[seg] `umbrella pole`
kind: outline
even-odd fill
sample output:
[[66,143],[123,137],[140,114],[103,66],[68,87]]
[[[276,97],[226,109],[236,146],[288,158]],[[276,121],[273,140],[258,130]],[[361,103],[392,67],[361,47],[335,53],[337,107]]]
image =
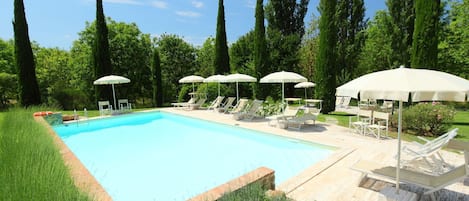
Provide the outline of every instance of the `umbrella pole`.
[[193,94],[195,92],[194,83],[192,81]]
[[114,84],[112,84],[113,97],[114,103],[114,110],[117,110],[116,103],[116,98],[115,93]]
[[399,100],[399,104],[398,119],[398,153],[397,158],[396,177],[396,194],[399,194],[399,190],[400,174],[400,166],[401,148],[401,142],[402,124],[402,100]]
[[307,99],[307,88],[305,88],[305,99]]
[[282,82],[282,103],[285,104],[284,97],[284,82]]
[[237,103],[239,101],[239,97],[238,86],[238,82],[236,82],[236,91],[237,99]]
[[218,96],[220,96],[220,83],[218,81]]

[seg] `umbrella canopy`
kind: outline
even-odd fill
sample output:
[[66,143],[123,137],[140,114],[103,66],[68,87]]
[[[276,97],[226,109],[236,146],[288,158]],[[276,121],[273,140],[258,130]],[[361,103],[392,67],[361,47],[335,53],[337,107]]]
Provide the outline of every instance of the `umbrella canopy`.
[[304,88],[305,90],[305,99],[307,99],[307,93],[306,89],[309,88],[313,87],[317,84],[310,82],[302,82],[297,84],[293,87],[298,88]]
[[411,69],[402,67],[395,69],[381,71],[364,75],[345,84],[337,88],[336,96],[350,96],[355,98],[368,99],[376,99],[395,100],[399,101],[398,136],[398,146],[396,180],[396,184],[397,194],[399,191],[399,179],[402,120],[402,102],[407,102],[410,97],[413,102],[424,101],[457,101],[461,102],[466,101],[466,98],[469,93],[469,81],[454,75],[438,71],[423,69]]
[[204,81],[204,78],[200,76],[192,75],[184,77],[179,80],[179,83],[192,83],[193,92],[195,91],[194,88],[194,83],[199,83]]
[[220,82],[222,82],[225,78],[227,76],[221,75],[213,75],[208,77],[203,80],[204,83],[208,83],[213,82],[218,83],[218,96],[220,96]]
[[260,79],[260,83],[282,83],[282,102],[284,102],[284,83],[292,83],[307,82],[307,79],[304,77],[296,73],[292,72],[280,71],[282,72],[277,72],[269,74]]
[[113,75],[108,75],[110,76],[105,76],[98,79],[93,82],[94,85],[107,85],[111,84],[112,86],[114,104],[114,108],[117,109],[116,104],[116,98],[115,93],[114,84],[117,84],[130,83],[130,79],[121,76]]
[[251,76],[245,74],[241,74],[237,73],[236,74],[232,74],[225,76],[225,79],[221,82],[227,82],[236,83],[236,87],[237,101],[239,100],[238,83],[241,82],[256,82],[257,80],[257,79]]

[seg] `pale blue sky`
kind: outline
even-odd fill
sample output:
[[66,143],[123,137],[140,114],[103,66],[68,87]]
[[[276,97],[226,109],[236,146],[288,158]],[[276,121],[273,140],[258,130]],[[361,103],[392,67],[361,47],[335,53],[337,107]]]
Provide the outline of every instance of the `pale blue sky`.
[[[103,0],[105,15],[117,21],[129,22],[135,22],[143,33],[148,33],[155,36],[165,33],[176,34],[182,37],[188,42],[196,46],[201,45],[208,36],[215,36],[218,0]],[[58,47],[64,49],[68,49],[72,46],[72,42],[78,38],[78,33],[84,29],[86,21],[94,21],[96,0],[24,0],[27,19],[29,27],[30,39],[37,42],[42,46],[49,47]],[[226,28],[228,42],[235,42],[238,38],[254,28],[254,12],[255,0],[224,0]],[[9,39],[13,37],[12,21],[13,17],[13,1],[0,0],[0,38]],[[385,9],[385,0],[365,0],[365,5],[367,9],[366,16],[372,18],[376,10]],[[319,0],[310,0],[306,22],[311,18],[311,14],[319,15],[317,9]]]

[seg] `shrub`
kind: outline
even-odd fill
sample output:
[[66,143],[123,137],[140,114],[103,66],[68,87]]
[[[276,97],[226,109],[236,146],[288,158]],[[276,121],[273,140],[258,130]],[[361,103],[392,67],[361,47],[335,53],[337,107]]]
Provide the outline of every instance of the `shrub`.
[[[451,127],[451,123],[454,118],[455,111],[452,106],[444,105],[437,103],[422,103],[415,105],[411,106],[403,111],[402,128],[404,130],[410,130],[415,131],[417,135],[438,136],[444,133]],[[396,112],[393,116],[393,125],[397,126],[398,113]]]
[[56,88],[56,90],[52,92],[52,100],[49,101],[49,104],[53,105],[56,104],[60,105],[63,109],[67,110],[80,109],[85,108],[89,103],[90,102],[87,96],[87,94],[80,90],[74,89],[69,89],[65,88],[61,87],[63,88]]

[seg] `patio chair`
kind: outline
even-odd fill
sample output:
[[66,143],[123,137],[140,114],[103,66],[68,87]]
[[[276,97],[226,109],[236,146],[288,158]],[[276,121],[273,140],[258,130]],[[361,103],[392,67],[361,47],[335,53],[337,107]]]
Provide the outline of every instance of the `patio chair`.
[[380,108],[385,111],[388,111],[392,109],[393,107],[393,102],[391,101],[385,101],[387,100],[383,101],[382,106]]
[[[424,138],[419,137],[427,143],[422,144],[415,142],[411,143],[415,146],[404,146],[401,151],[406,154],[409,158],[403,160],[402,165],[405,166],[410,166],[414,163],[421,159],[427,164],[427,168],[421,165],[414,165],[414,167],[427,171],[434,173],[439,173],[443,171],[445,166],[449,166],[444,160],[442,156],[441,156],[439,152],[444,146],[448,144],[450,140],[454,138],[457,134],[458,128],[455,128],[439,137],[432,140],[427,140]],[[430,159],[434,162],[432,163],[428,160]]]
[[349,117],[349,127],[350,131],[358,134],[362,134],[362,135],[366,134],[366,130],[369,125],[370,125],[373,111],[369,110],[359,110],[356,117],[356,121],[352,121],[353,116]]
[[109,101],[98,101],[98,108],[100,113],[100,117],[101,116],[108,114],[112,114],[112,106]]
[[213,109],[214,111],[221,106],[222,103],[224,99],[224,96],[219,96],[213,101],[212,102],[208,108],[207,106],[207,110],[209,110]]
[[243,98],[239,100],[235,106],[231,107],[231,110],[229,110],[225,111],[225,113],[229,112],[230,114],[234,114],[239,113],[245,110],[247,105],[248,105],[249,101],[249,99],[248,99]]
[[378,138],[376,139],[381,139],[381,131],[383,130],[386,137],[388,136],[389,118],[389,113],[378,112],[374,111],[373,113],[372,124],[368,126],[367,125],[368,133],[370,134],[376,137]]
[[344,98],[346,97],[343,96],[337,96],[336,99],[336,104],[335,102],[336,107],[342,107],[343,101],[344,103]]
[[243,119],[247,120],[251,120],[256,117],[257,117],[257,112],[261,109],[263,101],[261,100],[254,100],[248,107],[247,109],[241,112],[233,114],[233,118],[236,120],[240,120]]
[[129,103],[128,99],[120,99],[118,100],[119,110],[124,111],[128,111],[132,109],[131,103]]
[[338,98],[337,96],[336,103],[336,107],[341,108],[348,108],[351,106],[349,106],[351,99],[351,97],[349,96],[339,96]]
[[196,103],[197,99],[195,96],[194,97],[190,97],[192,98],[190,99],[186,102],[171,103],[172,106],[175,107],[186,107],[190,104],[192,104]]
[[[433,193],[447,186],[462,180],[469,176],[469,143],[464,142],[465,151],[465,163],[440,175],[432,175],[424,173],[406,169],[400,169],[400,181],[403,182],[416,185],[428,189],[422,193],[424,195],[429,195],[433,201],[437,200],[436,199]],[[384,166],[375,162],[367,161],[362,160],[353,165],[351,169],[362,172],[366,176],[370,175],[375,176],[383,177],[389,179],[395,180],[396,174],[396,167],[390,166]]]
[[233,104],[236,99],[236,97],[228,97],[227,99],[218,110],[220,112],[226,112],[231,108],[233,108]]

